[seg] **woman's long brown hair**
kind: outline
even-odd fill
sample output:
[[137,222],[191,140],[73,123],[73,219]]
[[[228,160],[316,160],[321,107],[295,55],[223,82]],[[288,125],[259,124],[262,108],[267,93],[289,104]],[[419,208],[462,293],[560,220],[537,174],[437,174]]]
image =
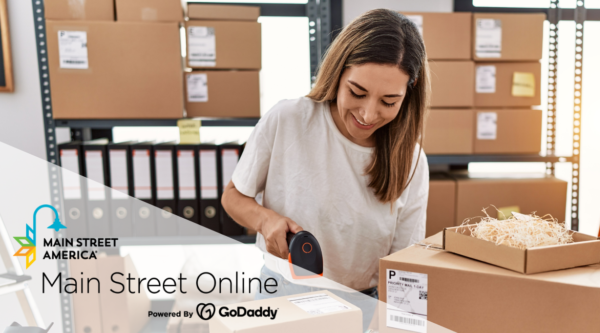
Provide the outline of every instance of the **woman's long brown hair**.
[[364,172],[370,176],[369,187],[373,189],[376,196],[382,203],[392,203],[399,198],[412,179],[410,173],[417,141],[422,140],[425,113],[427,108],[429,93],[429,77],[427,59],[424,44],[420,34],[415,25],[404,16],[394,11],[383,9],[377,9],[366,12],[345,27],[328,49],[320,66],[315,85],[307,96],[317,102],[331,102],[336,100],[340,78],[345,68],[355,65],[370,63],[396,65],[409,76],[407,92],[396,118],[375,132],[375,147],[372,160]]

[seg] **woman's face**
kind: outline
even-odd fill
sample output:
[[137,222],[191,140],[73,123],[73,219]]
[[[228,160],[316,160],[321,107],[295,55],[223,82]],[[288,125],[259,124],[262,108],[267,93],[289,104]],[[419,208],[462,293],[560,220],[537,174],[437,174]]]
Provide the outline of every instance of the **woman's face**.
[[337,98],[337,104],[332,109],[335,122],[337,126],[344,135],[353,142],[363,146],[374,146],[373,132],[390,122],[397,116],[406,93],[409,76],[394,65],[385,65],[368,63],[361,65],[348,67],[344,72],[339,83]]

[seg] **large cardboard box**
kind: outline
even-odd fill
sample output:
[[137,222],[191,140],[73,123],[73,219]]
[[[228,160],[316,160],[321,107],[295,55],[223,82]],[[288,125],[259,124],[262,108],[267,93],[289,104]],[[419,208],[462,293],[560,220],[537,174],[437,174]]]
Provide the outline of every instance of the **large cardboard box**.
[[181,0],[115,0],[117,21],[137,21],[166,22],[184,22],[183,8]]
[[[259,71],[253,70],[251,71],[196,71],[185,73],[186,96],[185,97],[185,107],[188,117],[217,117],[221,118],[238,117],[260,117]],[[233,94],[236,98],[231,98]]]
[[[381,259],[380,264],[379,299],[385,302],[394,295],[388,293],[388,281],[394,283],[394,277],[389,279],[388,270],[395,270],[396,278],[401,276],[402,272],[413,272],[427,275],[427,317],[429,321],[454,331],[464,333],[549,332],[600,332],[600,318],[596,313],[600,305],[600,265],[595,265],[530,275],[526,275],[450,253],[439,249],[442,244],[442,233],[422,241],[426,244],[434,244],[429,247],[414,245]],[[379,332],[398,332],[387,327],[385,322],[387,310],[383,307],[380,317]]]
[[260,23],[248,21],[239,21],[191,20],[186,22],[187,50],[186,62],[188,67],[195,68],[226,69],[252,69],[259,70],[261,67],[261,27]]
[[429,189],[429,195],[427,207],[426,238],[441,231],[445,228],[455,226],[456,182],[453,178],[445,174],[437,173],[430,174]]
[[464,220],[473,218],[469,223],[475,223],[479,221],[478,217],[486,216],[481,210],[486,209],[490,217],[501,218],[502,216],[496,209],[503,211],[515,211],[525,214],[536,213],[539,217],[549,214],[561,223],[565,221],[565,213],[567,198],[567,182],[544,174],[498,174],[488,173],[484,174],[470,173],[455,173],[451,175],[457,180],[456,205],[456,225],[460,225]]
[[516,14],[502,13],[473,13],[473,59],[477,61],[537,61],[542,58],[543,42],[543,23],[546,18],[544,13],[534,13],[530,14],[520,13]]
[[541,151],[542,137],[542,110],[520,109],[477,109],[474,113],[475,130],[474,131],[474,148],[473,150],[475,154],[537,154]]
[[431,86],[432,93],[430,107],[472,107],[474,100],[474,62],[470,61],[429,61],[430,68]]
[[46,19],[51,20],[75,20],[98,21],[115,21],[115,9],[113,0],[88,0],[84,1],[62,0],[44,0],[44,14]]
[[[317,333],[339,332],[358,333],[362,332],[362,313],[361,309],[328,291],[319,291],[228,305],[225,306],[230,310],[242,307],[247,310],[262,309],[269,309],[279,311],[274,319],[268,317],[227,317],[221,316],[221,308],[216,311],[215,316],[209,321],[210,333],[279,333],[283,332],[294,333],[312,332]],[[201,320],[195,317],[190,320],[182,320],[182,332],[185,326]],[[320,309],[326,310],[319,313]]]
[[188,17],[192,20],[225,20],[248,21],[256,21],[260,15],[260,7],[256,6],[217,5],[200,4],[188,4]]
[[406,16],[416,24],[422,34],[426,49],[428,59],[435,60],[471,60],[471,41],[472,33],[471,29],[472,13],[437,13],[415,12],[402,12]]
[[424,151],[429,155],[436,154],[473,154],[474,127],[474,111],[471,109],[430,109],[425,125],[423,144]]
[[183,114],[183,78],[181,64],[180,36],[178,23],[130,23],[108,22],[47,21],[48,45],[48,54],[53,112],[56,119],[83,119],[180,118]]
[[475,67],[475,96],[474,105],[477,107],[528,107],[541,104],[541,64],[538,62],[522,62],[518,63],[477,63]]

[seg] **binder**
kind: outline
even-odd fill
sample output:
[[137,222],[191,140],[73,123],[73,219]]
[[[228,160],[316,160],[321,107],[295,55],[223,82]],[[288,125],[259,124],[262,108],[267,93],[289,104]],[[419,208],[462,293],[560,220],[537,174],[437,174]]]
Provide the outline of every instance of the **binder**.
[[[242,151],[242,146],[235,143],[227,143],[219,146],[218,158],[218,170],[220,171],[219,180],[219,203],[224,189],[230,181],[237,164]],[[221,228],[222,234],[229,236],[244,235],[244,228],[234,221],[221,206],[220,210]]]
[[133,236],[133,213],[132,209],[133,201],[133,189],[132,166],[130,146],[133,142],[124,142],[120,143],[110,143],[108,146],[109,170],[110,177],[109,179],[111,188],[110,193],[111,224],[112,236],[119,237],[129,237]]
[[178,228],[178,233],[183,236],[196,235],[200,235],[200,231],[198,213],[198,171],[198,161],[197,157],[198,149],[198,144],[180,144],[176,146],[177,158],[177,177],[178,207],[177,214],[184,219],[179,219]]
[[109,191],[107,186],[111,183],[109,182],[107,150],[108,139],[100,139],[91,141],[84,141],[82,146],[85,169],[85,173],[87,177],[87,198],[86,203],[87,209],[88,235],[91,237],[108,237],[111,235],[110,228]]
[[73,141],[59,145],[60,164],[62,173],[62,182],[64,213],[64,223],[67,227],[66,232],[68,238],[83,238],[88,236],[87,218],[86,213],[85,194],[86,192],[84,178],[85,172],[83,164],[83,153],[80,141]]
[[158,236],[175,236],[178,234],[177,230],[178,224],[175,215],[177,212],[177,194],[175,190],[176,178],[175,142],[167,142],[154,145],[154,162],[155,170],[154,174],[155,191],[154,195],[155,199],[155,204],[160,210],[156,210],[156,224]]
[[201,225],[209,229],[217,232],[221,232],[220,213],[220,206],[218,180],[218,146],[209,144],[201,144],[199,147],[198,159],[199,161],[200,207],[199,213]]
[[133,236],[152,236],[156,235],[155,210],[156,209],[150,205],[154,205],[154,199],[153,195],[154,187],[152,174],[154,173],[153,158],[152,159],[154,148],[153,142],[142,142],[130,145],[131,149],[133,187],[134,197],[139,200],[133,200]]

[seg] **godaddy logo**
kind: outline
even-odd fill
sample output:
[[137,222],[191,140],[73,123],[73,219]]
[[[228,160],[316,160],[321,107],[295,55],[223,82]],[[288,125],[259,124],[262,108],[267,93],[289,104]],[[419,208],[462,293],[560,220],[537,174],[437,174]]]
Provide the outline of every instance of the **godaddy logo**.
[[40,206],[35,209],[33,216],[33,227],[27,224],[26,225],[26,235],[23,237],[12,237],[22,246],[13,256],[26,256],[26,268],[28,268],[35,262],[36,258],[36,217],[39,210],[43,208],[48,208],[52,209],[55,215],[55,219],[53,223],[47,229],[53,229],[58,232],[61,229],[66,229],[66,227],[60,222],[58,212],[53,206],[45,204]]

